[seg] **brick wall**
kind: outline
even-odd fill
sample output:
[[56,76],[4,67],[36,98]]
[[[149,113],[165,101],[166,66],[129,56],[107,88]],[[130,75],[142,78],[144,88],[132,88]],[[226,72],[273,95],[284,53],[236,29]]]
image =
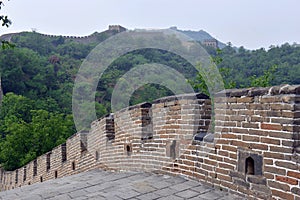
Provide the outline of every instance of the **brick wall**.
[[57,147],[21,168],[12,172],[0,171],[1,191],[69,175],[96,168],[111,170],[153,171],[175,175],[182,175],[206,182],[222,189],[245,196],[249,199],[300,199],[300,169],[299,165],[300,141],[299,129],[300,123],[300,86],[276,86],[269,88],[257,88],[222,91],[216,95],[214,105],[215,110],[214,123],[211,123],[211,100],[206,96],[199,94],[194,94],[168,97],[156,100],[151,103],[144,103],[129,107],[95,121],[91,125],[91,131],[77,133],[68,139],[66,143]]
[[[91,132],[88,136],[88,151],[97,158],[98,162],[105,164],[107,168],[119,170],[139,170],[146,171],[161,170],[163,166],[172,165],[174,158],[179,156],[182,152],[182,150],[192,142],[194,134],[202,130],[206,130],[209,124],[210,112],[210,101],[205,95],[183,95],[176,98],[174,97],[163,98],[155,101],[152,104],[148,103],[144,103],[121,110],[111,115],[96,121],[92,124]],[[208,110],[204,111],[207,106]]]
[[12,172],[2,171],[1,176],[1,180],[0,189],[2,190],[13,189],[25,185],[29,185],[35,183],[66,176],[96,168],[97,167],[102,167],[96,163],[94,157],[87,151],[82,151],[81,144],[85,133],[77,133],[67,140],[65,145],[66,149],[66,160],[62,159],[63,155],[62,152],[64,144],[57,147],[43,155],[32,161],[26,165]]
[[[232,188],[240,193],[246,194],[255,198],[261,198],[268,199],[272,197],[280,199],[299,199],[299,182],[297,176],[299,172],[299,158],[296,149],[299,145],[299,119],[300,109],[299,105],[300,99],[300,86],[277,86],[279,87],[248,89],[236,90],[224,92],[228,98],[216,98],[216,134],[215,138],[217,154],[222,155],[223,162],[218,163],[217,168],[221,171],[215,174],[220,185],[226,187],[233,183]],[[255,160],[253,173],[247,173],[247,158]]]

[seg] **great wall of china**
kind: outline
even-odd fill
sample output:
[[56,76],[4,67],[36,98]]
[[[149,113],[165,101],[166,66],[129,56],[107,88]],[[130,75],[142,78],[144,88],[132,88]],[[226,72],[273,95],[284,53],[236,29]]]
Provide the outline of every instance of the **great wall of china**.
[[89,132],[79,132],[70,137],[66,142],[34,160],[25,166],[14,171],[0,171],[0,187],[2,191],[82,172],[97,168],[108,170],[146,171],[176,175],[181,175],[211,184],[215,187],[252,199],[276,199],[299,200],[300,196],[300,156],[300,85],[289,86],[289,85],[266,88],[234,89],[220,92],[214,99],[215,121],[214,125],[215,131],[213,135],[209,130],[212,110],[211,100],[207,96],[199,94],[191,94],[161,98],[151,103],[144,103],[123,109],[93,122]]
[[[60,37],[67,40],[71,40],[80,43],[84,43],[99,42],[97,34],[99,34],[100,33],[96,32],[92,34],[87,36],[67,36],[57,35],[53,35],[38,33],[40,35],[44,37],[51,38],[60,38]],[[108,29],[107,30],[102,32],[103,33],[108,34],[108,36],[110,36],[116,33],[119,33],[127,30],[127,29],[119,25],[109,25]],[[12,37],[21,33],[8,33],[10,34],[5,34],[0,36],[0,39],[3,40],[7,41],[11,41]]]

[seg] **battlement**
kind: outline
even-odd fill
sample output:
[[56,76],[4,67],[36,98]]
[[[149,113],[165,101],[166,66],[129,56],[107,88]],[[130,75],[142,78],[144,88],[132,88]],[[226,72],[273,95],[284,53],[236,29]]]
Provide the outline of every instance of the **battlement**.
[[109,29],[107,30],[112,31],[122,32],[127,30],[127,29],[119,25],[109,25]]
[[205,46],[216,48],[218,48],[218,41],[215,39],[207,39],[205,40],[201,43]]
[[[86,36],[70,36],[56,35],[52,35],[40,33],[34,32],[48,38],[58,38],[60,37],[67,40],[71,40],[76,42],[83,43],[99,42],[98,39],[97,35],[98,33],[96,32],[90,35]],[[127,29],[119,25],[109,25],[108,29],[105,31],[103,31],[110,35],[114,33],[115,32],[119,33],[127,30]],[[3,40],[7,41],[11,41],[12,37],[19,34],[20,33],[8,33],[10,34],[5,34],[0,36],[0,39]]]
[[[285,85],[265,88],[256,88],[225,90],[215,95],[213,107],[211,100],[203,94],[187,94],[162,98],[149,103],[147,102],[126,108],[92,122],[90,132],[80,132],[67,139],[66,143],[57,147],[21,168],[10,172],[0,170],[0,190],[6,190],[73,174],[97,168],[112,170],[145,171],[187,176],[246,197],[250,199],[300,199],[299,183],[300,175],[299,157],[300,149],[300,85],[291,86]],[[212,119],[212,107],[215,114]]]

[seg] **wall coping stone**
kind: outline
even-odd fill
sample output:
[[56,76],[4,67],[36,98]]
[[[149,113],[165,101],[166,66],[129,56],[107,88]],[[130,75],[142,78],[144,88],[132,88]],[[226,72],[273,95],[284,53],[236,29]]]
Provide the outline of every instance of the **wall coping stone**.
[[187,94],[184,94],[169,96],[157,99],[152,102],[154,104],[162,103],[178,100],[187,100],[204,99],[208,99],[210,98],[206,95],[201,93],[191,93]]
[[283,85],[268,87],[263,88],[263,87],[250,88],[236,89],[229,89],[223,90],[219,92],[214,96],[219,97],[224,97],[222,96],[231,97],[240,97],[244,96],[249,97],[259,96],[268,95],[272,95],[291,94],[300,94],[300,85],[289,85],[285,84],[287,85]]
[[142,108],[149,108],[153,105],[152,104],[148,102],[144,102],[139,104],[138,104],[123,108],[115,112],[116,113],[122,113],[126,111],[131,110]]

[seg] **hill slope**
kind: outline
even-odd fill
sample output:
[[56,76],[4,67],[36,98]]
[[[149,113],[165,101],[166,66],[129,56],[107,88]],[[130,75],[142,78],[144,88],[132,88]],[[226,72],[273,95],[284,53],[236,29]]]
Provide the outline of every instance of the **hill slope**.
[[[197,41],[204,42],[206,40],[215,39],[217,38],[213,38],[210,34],[203,30],[196,31],[186,30],[181,30],[176,28],[178,27],[171,27],[171,29],[176,30],[184,34],[185,34],[190,37]],[[219,48],[223,49],[226,45],[223,43],[219,41],[218,42]]]

